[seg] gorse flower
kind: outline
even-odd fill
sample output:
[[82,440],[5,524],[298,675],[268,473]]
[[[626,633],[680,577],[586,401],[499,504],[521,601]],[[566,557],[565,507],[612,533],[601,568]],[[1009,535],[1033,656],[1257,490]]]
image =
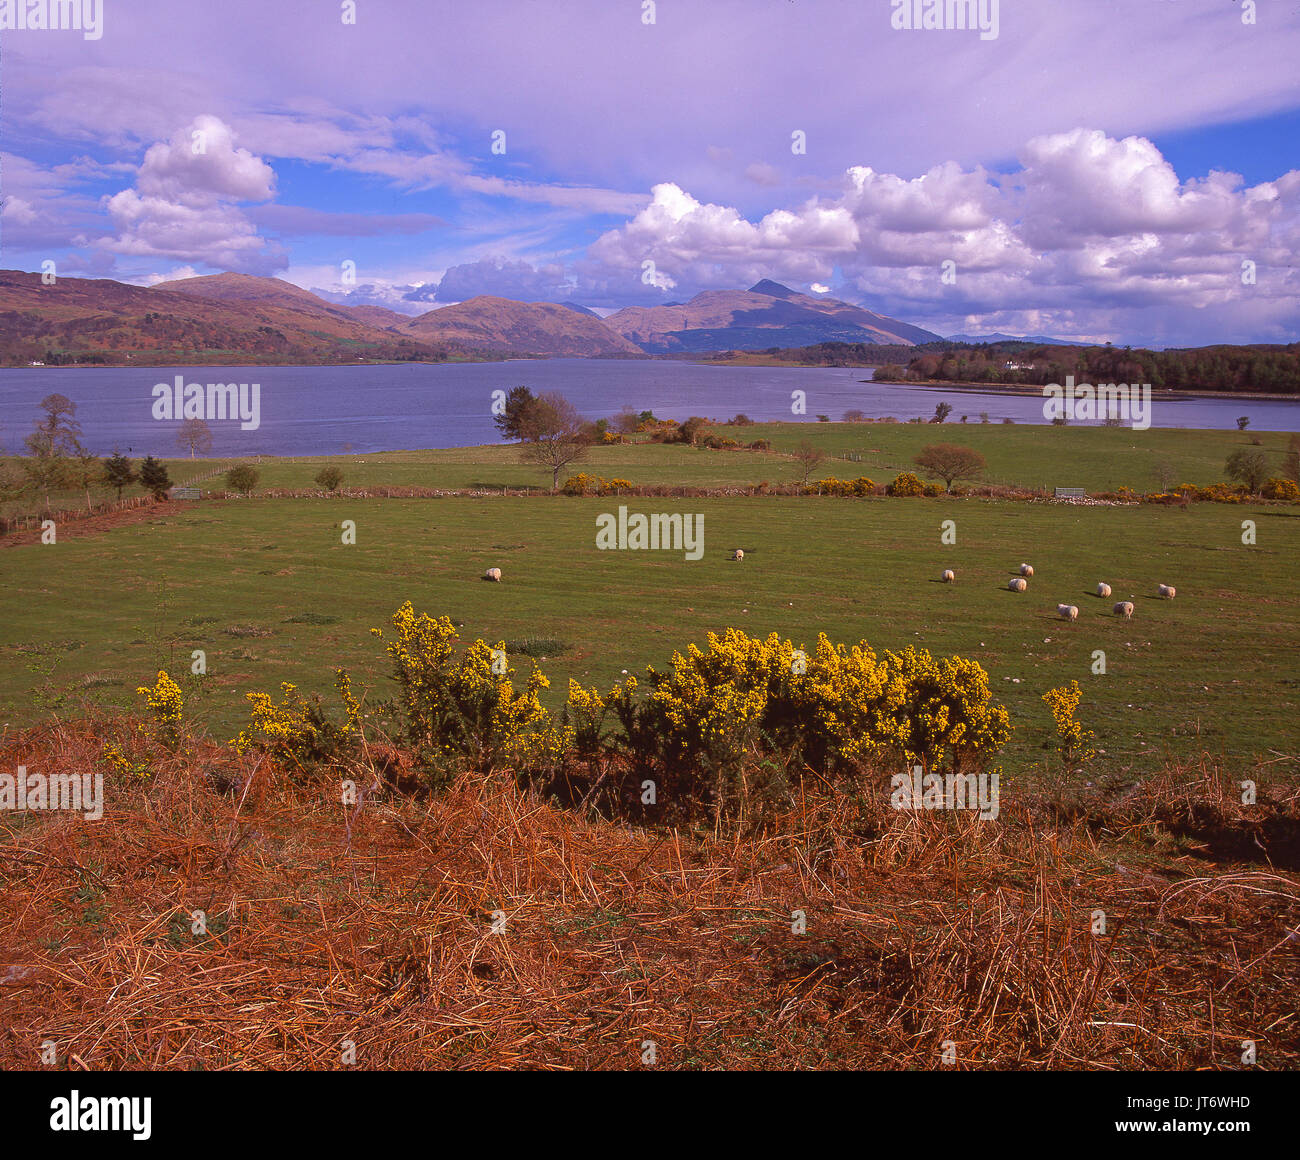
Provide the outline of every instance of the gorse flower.
[[183,708],[183,696],[179,685],[164,671],[159,670],[155,685],[138,687],[135,693],[146,698],[146,706],[154,718],[157,737],[166,745],[173,746],[179,743]]
[[1056,730],[1056,747],[1067,766],[1087,761],[1096,754],[1089,745],[1095,734],[1085,730],[1075,715],[1083,694],[1077,681],[1072,680],[1069,685],[1050,689],[1040,698],[1050,707]]

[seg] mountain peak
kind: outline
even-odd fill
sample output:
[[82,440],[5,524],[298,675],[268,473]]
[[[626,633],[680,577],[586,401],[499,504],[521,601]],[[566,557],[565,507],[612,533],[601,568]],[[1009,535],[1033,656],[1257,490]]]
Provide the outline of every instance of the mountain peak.
[[749,292],[784,299],[792,298],[797,296],[796,292],[781,284],[769,279],[763,279],[749,288]]

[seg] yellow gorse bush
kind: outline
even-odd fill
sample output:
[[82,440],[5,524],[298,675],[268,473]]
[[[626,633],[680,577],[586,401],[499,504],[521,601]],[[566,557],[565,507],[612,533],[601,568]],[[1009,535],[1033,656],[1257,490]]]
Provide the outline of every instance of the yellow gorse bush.
[[146,698],[146,706],[153,717],[158,737],[165,744],[174,745],[179,742],[183,708],[183,695],[179,686],[165,671],[159,670],[154,686],[139,686],[135,693]]
[[499,672],[498,658],[505,654],[503,643],[494,648],[479,639],[457,654],[458,633],[448,618],[416,614],[409,600],[391,616],[391,636],[380,629],[370,630],[384,641],[399,688],[407,737],[441,768],[460,759],[500,760],[517,768],[547,768],[557,763],[573,741],[573,730],[562,724],[557,725],[538,697],[550,684],[534,664],[523,690],[516,692],[511,667]]
[[360,702],[352,695],[350,678],[343,669],[335,671],[335,685],[344,709],[343,723],[334,722],[325,712],[319,696],[305,697],[293,683],[281,683],[282,701],[277,705],[269,694],[254,691],[245,695],[251,707],[250,724],[228,743],[241,754],[254,750],[266,754],[293,773],[304,774],[337,758],[359,732]]
[[1082,692],[1077,681],[1072,680],[1069,685],[1050,689],[1041,698],[1049,707],[1054,721],[1056,732],[1056,747],[1067,766],[1087,761],[1096,754],[1089,744],[1095,735],[1090,731],[1086,731],[1075,715],[1082,698]]
[[666,757],[680,762],[701,761],[709,765],[736,759],[761,736],[777,748],[792,748],[817,765],[851,765],[900,759],[923,764],[927,769],[987,767],[1011,734],[1007,710],[992,702],[987,674],[978,663],[958,657],[935,659],[928,651],[912,648],[880,658],[866,645],[833,644],[823,633],[810,655],[774,634],[763,640],[733,628],[721,635],[709,634],[705,650],[694,645],[673,655],[670,671],[651,674],[650,712],[665,743]]

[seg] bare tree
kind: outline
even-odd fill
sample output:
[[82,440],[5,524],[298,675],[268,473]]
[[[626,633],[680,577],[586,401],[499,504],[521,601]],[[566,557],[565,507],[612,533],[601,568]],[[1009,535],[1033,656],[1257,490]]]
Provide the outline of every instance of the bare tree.
[[978,477],[985,470],[986,464],[982,455],[973,449],[958,445],[945,443],[926,446],[912,461],[928,474],[943,479],[947,490],[951,490],[953,483],[958,479]]
[[177,443],[181,448],[188,448],[191,460],[195,458],[196,453],[206,454],[211,450],[213,443],[213,438],[209,427],[205,420],[198,418],[190,418],[183,422],[178,432]]
[[50,509],[50,489],[68,485],[71,480],[71,458],[82,454],[80,424],[75,420],[76,404],[62,394],[52,394],[43,398],[39,406],[44,414],[24,443],[29,455],[22,460],[22,466],[32,487],[43,494],[46,510]]
[[802,469],[802,482],[806,485],[810,475],[826,458],[825,452],[804,439],[798,446],[792,454]]
[[558,488],[558,475],[562,468],[585,459],[589,444],[584,421],[572,404],[559,393],[549,392],[537,397],[521,417],[519,431],[524,441],[523,459],[552,473],[552,492]]

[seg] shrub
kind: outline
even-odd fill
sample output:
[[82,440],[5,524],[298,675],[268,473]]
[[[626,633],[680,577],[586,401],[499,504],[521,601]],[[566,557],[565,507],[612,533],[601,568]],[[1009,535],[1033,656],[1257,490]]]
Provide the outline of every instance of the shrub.
[[257,485],[260,475],[256,468],[247,463],[234,466],[226,474],[227,487],[241,494],[246,495],[251,493]]
[[945,488],[933,483],[925,483],[923,489],[923,495],[927,497],[937,497],[945,494]]
[[1273,477],[1266,481],[1261,490],[1261,495],[1267,499],[1294,502],[1300,502],[1300,486],[1295,482],[1287,478]]
[[912,497],[924,495],[924,486],[919,478],[912,472],[902,472],[887,487],[888,494],[892,496]]
[[159,670],[155,685],[138,687],[135,693],[146,698],[146,705],[154,720],[155,733],[159,741],[171,749],[179,744],[181,724],[183,713],[183,696],[180,688],[165,671]]
[[360,703],[352,696],[350,678],[343,669],[335,671],[335,685],[344,709],[344,720],[338,724],[327,714],[319,694],[306,697],[290,682],[281,683],[282,701],[277,705],[269,694],[254,691],[245,695],[251,706],[249,725],[228,743],[240,754],[255,751],[268,756],[295,779],[305,779],[323,767],[335,762],[352,748],[360,735]]
[[399,690],[404,732],[437,784],[471,763],[482,765],[505,763],[521,773],[546,771],[557,766],[571,738],[558,728],[537,698],[550,683],[534,663],[523,690],[516,692],[513,682],[514,670],[504,665],[504,644],[494,650],[480,638],[458,655],[456,630],[449,619],[417,615],[408,600],[391,616],[392,636],[376,628],[370,631],[385,642]]
[[344,478],[343,473],[339,468],[332,466],[327,466],[317,473],[314,480],[318,485],[331,492],[336,491]]
[[771,451],[771,441],[765,438],[761,438],[752,442],[748,445],[750,450],[765,451]]

